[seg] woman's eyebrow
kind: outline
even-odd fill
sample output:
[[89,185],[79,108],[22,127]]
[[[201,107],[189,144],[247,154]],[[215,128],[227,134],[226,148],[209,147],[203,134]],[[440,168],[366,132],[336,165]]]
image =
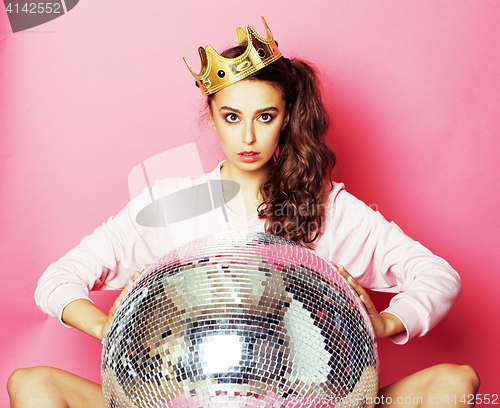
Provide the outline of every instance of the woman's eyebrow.
[[272,106],[270,107],[269,107],[257,110],[255,113],[256,114],[260,114],[266,112],[279,112],[279,111],[276,107]]
[[222,106],[219,110],[220,111],[224,110],[229,111],[236,113],[237,113],[241,114],[242,112],[240,110],[226,106]]
[[[255,114],[260,114],[266,112],[270,112],[270,111],[274,112],[278,112],[279,111],[276,107],[272,106],[270,107],[268,107],[255,111]],[[240,110],[226,106],[222,106],[219,110],[222,111],[224,110],[240,114],[242,113]]]

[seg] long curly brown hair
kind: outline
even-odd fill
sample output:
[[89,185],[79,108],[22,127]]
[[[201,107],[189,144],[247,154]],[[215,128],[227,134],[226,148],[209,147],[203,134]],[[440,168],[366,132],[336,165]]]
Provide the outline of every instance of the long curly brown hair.
[[[259,218],[265,219],[265,227],[267,232],[313,247],[313,243],[320,235],[325,214],[325,202],[328,191],[332,189],[331,174],[336,163],[336,157],[327,144],[326,135],[328,128],[328,115],[323,105],[319,83],[315,70],[307,63],[299,59],[286,60],[282,57],[273,63],[249,76],[245,79],[264,81],[282,91],[290,117],[287,125],[281,133],[278,148],[279,153],[260,188],[262,203],[258,206]],[[227,58],[234,58],[240,55],[246,50],[246,46],[237,46],[227,50],[221,54]],[[207,101],[210,107],[213,95],[209,95]]]

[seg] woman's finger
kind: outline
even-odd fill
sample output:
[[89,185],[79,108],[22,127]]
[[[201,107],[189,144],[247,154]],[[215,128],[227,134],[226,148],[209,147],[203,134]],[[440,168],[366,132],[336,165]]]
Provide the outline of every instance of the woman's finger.
[[[378,313],[374,305],[365,289],[357,282],[357,280],[348,273],[344,266],[337,267],[337,268],[341,274],[348,282],[353,288],[356,292],[360,298],[360,299],[369,313],[374,315]],[[336,266],[333,262],[331,263]]]
[[121,301],[128,292],[130,288],[134,282],[132,279],[130,279],[122,290],[119,295],[115,301],[114,305],[118,305],[122,302]]
[[341,274],[348,282],[358,294],[358,295],[362,296],[361,295],[366,293],[362,287],[357,281],[357,280],[348,273],[344,266],[343,267],[342,265],[338,267],[338,269]]
[[132,277],[131,277],[114,302],[112,306],[109,311],[107,319],[103,326],[101,332],[101,336],[103,340],[105,338],[110,328],[112,320],[113,320],[114,316],[124,297],[128,292],[133,284],[138,278],[144,270],[142,271],[136,271]]
[[133,284],[137,279],[140,275],[141,273],[140,271],[136,271],[132,277],[129,280],[116,299],[111,308],[109,312],[109,315],[113,316],[121,303],[124,297],[128,292]]
[[380,315],[379,314],[375,306],[371,300],[368,295],[360,295],[360,298],[368,313],[370,317],[377,317]]

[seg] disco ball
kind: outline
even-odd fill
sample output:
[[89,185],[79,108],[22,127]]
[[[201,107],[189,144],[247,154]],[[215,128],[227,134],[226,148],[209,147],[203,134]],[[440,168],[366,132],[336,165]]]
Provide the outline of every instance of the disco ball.
[[253,232],[228,232],[196,240],[168,253],[145,271],[122,301],[104,343],[102,359],[102,385],[107,407],[161,408],[174,407],[372,407],[378,391],[379,358],[374,333],[365,309],[350,286],[330,264],[303,246],[273,235]]

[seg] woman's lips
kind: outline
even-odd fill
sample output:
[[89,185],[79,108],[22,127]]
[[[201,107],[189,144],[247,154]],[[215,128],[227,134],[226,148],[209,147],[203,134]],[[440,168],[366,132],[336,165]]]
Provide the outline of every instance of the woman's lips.
[[249,152],[245,151],[246,152],[241,152],[237,154],[237,155],[241,161],[248,163],[249,163],[256,161],[259,157],[260,155],[261,154],[256,152],[250,151]]

